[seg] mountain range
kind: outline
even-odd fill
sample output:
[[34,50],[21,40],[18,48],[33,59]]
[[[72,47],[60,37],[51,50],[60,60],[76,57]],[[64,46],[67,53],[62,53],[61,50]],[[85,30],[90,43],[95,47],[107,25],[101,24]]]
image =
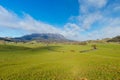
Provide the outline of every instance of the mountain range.
[[[6,37],[0,37],[0,40],[11,42],[21,42],[34,41],[44,42],[48,41],[53,42],[69,42],[73,41],[66,38],[62,35],[60,34],[46,33],[39,33],[41,34],[36,33],[34,34],[25,35],[21,37],[10,38]],[[115,36],[117,37],[102,39],[106,42],[120,42],[120,36]]]
[[1,37],[0,40],[8,41],[13,42],[17,42],[30,41],[34,41],[32,40],[44,42],[45,41],[54,41],[58,42],[65,41],[71,41],[67,39],[62,35],[60,34],[46,33],[36,34],[36,33],[34,34],[26,35],[21,37],[9,38],[5,38]]

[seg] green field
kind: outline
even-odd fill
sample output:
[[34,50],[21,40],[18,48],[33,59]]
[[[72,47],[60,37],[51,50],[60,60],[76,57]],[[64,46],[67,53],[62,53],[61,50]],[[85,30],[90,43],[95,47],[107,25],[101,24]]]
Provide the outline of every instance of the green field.
[[[90,50],[92,48],[90,44],[88,45],[82,45],[54,44],[50,44],[49,47],[39,43],[37,44],[30,44],[24,43],[26,44],[19,43],[17,44],[12,44],[0,45],[0,80],[120,80],[120,44],[110,43],[112,44],[96,44],[98,49],[96,50]],[[85,51],[83,50],[88,50],[87,52],[82,52],[82,53],[79,51]]]

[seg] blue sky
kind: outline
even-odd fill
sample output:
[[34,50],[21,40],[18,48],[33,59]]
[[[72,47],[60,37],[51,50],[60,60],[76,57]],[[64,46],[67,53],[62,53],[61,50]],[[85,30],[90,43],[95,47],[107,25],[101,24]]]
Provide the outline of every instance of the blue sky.
[[42,20],[41,21],[49,23],[55,25],[63,25],[68,21],[69,17],[73,15],[76,16],[79,14],[79,10],[78,12],[79,7],[78,0],[33,0],[35,1],[31,0],[21,0],[19,1],[15,0],[11,2],[10,0],[1,0],[0,3],[2,6],[8,9],[13,11],[19,15],[19,16],[22,15],[23,11],[25,13],[27,13],[33,17],[34,18],[38,20]]
[[120,35],[120,0],[33,0],[19,0],[21,1],[15,0],[11,0],[13,1],[7,0],[0,0],[0,36],[3,37],[17,37],[28,34],[37,33],[58,33],[63,35],[67,38],[69,39],[81,41],[83,40],[100,39],[109,37],[113,37],[119,35]]

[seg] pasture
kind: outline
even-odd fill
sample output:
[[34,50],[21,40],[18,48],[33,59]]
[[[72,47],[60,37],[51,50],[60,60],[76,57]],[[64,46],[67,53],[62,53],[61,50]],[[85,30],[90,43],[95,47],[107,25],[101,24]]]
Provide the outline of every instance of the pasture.
[[[29,44],[25,43],[25,44],[20,43],[16,44],[12,44],[0,45],[0,80],[120,80],[120,44],[112,43],[100,44],[96,44],[98,49],[94,50],[91,50],[91,44],[85,45],[80,45],[60,44],[51,44],[47,46],[43,44],[37,43],[39,44]],[[85,51],[86,52],[81,52],[81,51]]]

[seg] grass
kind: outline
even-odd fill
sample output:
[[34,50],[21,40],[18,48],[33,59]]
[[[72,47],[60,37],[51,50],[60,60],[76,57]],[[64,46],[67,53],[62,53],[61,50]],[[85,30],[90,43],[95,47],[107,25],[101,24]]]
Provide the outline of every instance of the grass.
[[29,44],[25,43],[25,44],[20,43],[18,44],[14,44],[0,45],[0,79],[3,80],[120,80],[120,45],[118,44],[110,43],[112,44],[97,44],[98,49],[97,50],[93,50],[86,52],[81,53],[79,52],[85,50],[89,50],[91,49],[91,45],[76,45],[52,44],[48,46],[46,46],[43,44]]

